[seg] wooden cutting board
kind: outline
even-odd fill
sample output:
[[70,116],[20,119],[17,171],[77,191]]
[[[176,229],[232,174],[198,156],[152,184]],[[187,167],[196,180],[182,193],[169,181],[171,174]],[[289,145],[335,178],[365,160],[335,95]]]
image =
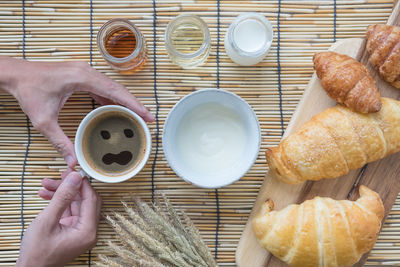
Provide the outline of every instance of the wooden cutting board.
[[[236,262],[239,267],[278,266],[288,266],[260,246],[252,230],[251,222],[261,205],[267,199],[272,199],[275,204],[275,209],[279,210],[293,203],[299,203],[317,196],[323,196],[338,199],[347,199],[354,200],[358,198],[358,186],[362,184],[378,192],[384,202],[385,210],[385,219],[395,201],[400,189],[400,152],[384,159],[368,164],[361,169],[352,171],[348,175],[338,178],[314,182],[310,181],[299,185],[290,185],[279,181],[267,173],[247,223],[240,239],[236,253]],[[294,132],[313,116],[337,104],[329,98],[321,87],[320,82],[315,73],[314,73],[294,114],[285,132],[284,137]],[[379,78],[377,74],[368,63],[368,57],[366,52],[364,39],[346,39],[332,45],[330,50],[351,56],[357,59],[369,68],[375,79],[382,96],[400,99],[400,89],[395,89],[387,83]],[[387,24],[392,25],[400,25],[400,4],[396,4]],[[355,266],[363,266],[367,258],[365,254]]]

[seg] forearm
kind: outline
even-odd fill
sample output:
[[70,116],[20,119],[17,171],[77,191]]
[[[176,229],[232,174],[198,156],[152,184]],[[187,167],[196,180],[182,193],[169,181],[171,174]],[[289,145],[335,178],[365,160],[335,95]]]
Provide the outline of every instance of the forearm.
[[6,91],[7,92],[15,96],[15,90],[17,82],[19,77],[23,75],[22,63],[26,62],[26,61],[22,59],[18,59],[10,57],[4,56],[0,56],[0,90]]

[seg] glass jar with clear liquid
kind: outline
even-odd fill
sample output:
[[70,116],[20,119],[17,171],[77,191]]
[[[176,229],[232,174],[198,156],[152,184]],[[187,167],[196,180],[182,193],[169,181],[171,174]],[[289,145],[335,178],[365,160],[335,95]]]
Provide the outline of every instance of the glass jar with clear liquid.
[[201,18],[196,15],[190,14],[182,14],[171,21],[168,25],[165,32],[165,43],[167,52],[171,61],[185,69],[194,68],[202,64],[206,61],[210,51],[210,34],[206,23]]

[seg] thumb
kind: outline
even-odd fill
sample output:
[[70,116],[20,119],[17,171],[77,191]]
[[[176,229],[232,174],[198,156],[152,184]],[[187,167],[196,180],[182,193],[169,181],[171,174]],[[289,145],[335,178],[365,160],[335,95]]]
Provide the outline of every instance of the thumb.
[[68,167],[73,168],[77,163],[77,161],[75,153],[73,144],[70,140],[65,134],[57,122],[58,121],[53,121],[46,126],[40,129],[43,135],[45,135],[47,139],[51,142],[56,150],[60,153],[67,163]]
[[82,183],[82,179],[81,175],[77,172],[71,172],[62,182],[58,188],[48,206],[44,212],[49,216],[46,216],[52,226],[58,223],[63,213],[75,198],[79,192]]

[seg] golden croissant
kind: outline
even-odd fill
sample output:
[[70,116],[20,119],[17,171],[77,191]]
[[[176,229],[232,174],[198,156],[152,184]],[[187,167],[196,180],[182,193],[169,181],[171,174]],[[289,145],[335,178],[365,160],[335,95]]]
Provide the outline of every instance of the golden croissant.
[[351,170],[360,168],[367,163],[377,160],[396,152],[400,151],[400,101],[388,98],[381,98],[382,106],[380,112],[364,114],[358,113],[340,105],[330,108],[315,116],[295,133],[282,140],[279,146],[267,149],[266,156],[271,172],[278,178],[287,183],[300,183],[306,180],[319,180],[323,178],[335,178],[346,174]]
[[367,51],[369,54],[369,61],[383,79],[392,84],[395,88],[400,88],[400,27],[396,26],[393,26],[377,24],[378,25],[370,25],[367,29]]
[[299,205],[290,205],[279,211],[272,211],[274,203],[270,200],[264,203],[261,211],[253,221],[253,230],[261,245],[275,256],[291,266],[307,267],[318,266],[334,267],[339,266],[350,266],[359,261],[362,255],[372,249],[376,241],[384,214],[384,209],[381,199],[377,193],[364,186],[359,186],[360,198],[355,202],[347,200],[336,201],[330,198],[316,197],[312,200],[308,200]]
[[354,59],[346,55],[340,54],[329,51],[317,53],[313,56],[314,68],[318,77],[321,81],[321,84],[329,96],[339,103],[343,104],[356,111],[364,113],[375,112],[379,111],[381,107],[380,94],[373,78],[366,67]]

